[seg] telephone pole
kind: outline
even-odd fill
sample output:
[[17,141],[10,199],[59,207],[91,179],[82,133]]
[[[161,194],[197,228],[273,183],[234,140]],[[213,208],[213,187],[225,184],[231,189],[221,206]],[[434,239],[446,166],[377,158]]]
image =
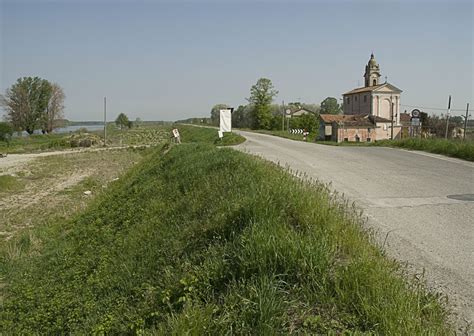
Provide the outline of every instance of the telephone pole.
[[282,102],[282,131],[284,131],[284,127],[285,115],[285,110],[284,99]]
[[449,121],[450,113],[451,99],[451,95],[449,95],[448,106],[446,122],[446,126],[445,137],[446,140],[448,137],[448,133]]
[[104,147],[106,147],[106,138],[107,134],[106,129],[106,97],[104,97]]
[[467,124],[469,116],[470,116],[469,113],[469,103],[467,103],[466,111],[466,115],[464,117],[465,121],[464,119],[464,127],[463,140],[465,140],[467,128]]
[[391,140],[393,140],[393,126],[394,122],[393,121],[394,117],[393,113],[394,109],[394,104],[392,99],[392,95],[390,98],[391,106]]

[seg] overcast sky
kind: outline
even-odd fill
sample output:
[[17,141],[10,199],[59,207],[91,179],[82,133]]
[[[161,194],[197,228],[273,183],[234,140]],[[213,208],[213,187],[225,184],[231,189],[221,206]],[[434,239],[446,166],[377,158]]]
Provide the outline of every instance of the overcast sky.
[[261,77],[270,78],[279,92],[276,101],[318,103],[328,96],[340,98],[343,93],[363,84],[364,68],[373,50],[381,69],[382,77],[402,90],[402,110],[418,107],[429,112],[425,107],[446,108],[449,93],[453,96],[454,115],[460,115],[469,101],[473,107],[473,27],[474,15],[472,1],[445,0],[437,1],[256,1],[46,1],[0,0],[0,89],[2,93],[21,76],[39,76],[62,86],[66,95],[65,118],[72,120],[101,120],[103,97],[107,96],[110,120],[123,111],[132,119],[139,117],[144,120],[174,120],[197,116],[208,116],[214,103],[225,103],[235,106],[245,103],[252,85]]

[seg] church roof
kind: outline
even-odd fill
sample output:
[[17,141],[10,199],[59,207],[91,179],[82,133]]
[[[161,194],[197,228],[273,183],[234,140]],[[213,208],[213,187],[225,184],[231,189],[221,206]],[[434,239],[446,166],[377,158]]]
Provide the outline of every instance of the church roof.
[[343,94],[343,95],[347,95],[352,94],[364,92],[371,92],[376,91],[384,87],[386,87],[391,91],[395,93],[400,93],[403,91],[391,84],[387,83],[382,83],[384,84],[374,85],[376,86],[363,87],[357,88]]

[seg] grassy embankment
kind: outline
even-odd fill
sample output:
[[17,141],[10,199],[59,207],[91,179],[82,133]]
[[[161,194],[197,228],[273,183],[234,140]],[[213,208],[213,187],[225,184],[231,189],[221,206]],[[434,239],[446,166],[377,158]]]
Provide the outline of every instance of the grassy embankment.
[[179,130],[181,138],[183,142],[192,143],[206,143],[213,144],[218,146],[222,146],[237,145],[244,142],[245,138],[235,133],[226,132],[221,140],[218,136],[218,132],[217,128],[197,127],[180,124],[177,127]]
[[297,333],[341,334],[349,331],[356,335],[411,335],[422,334],[445,335],[450,333],[444,322],[445,314],[436,298],[425,292],[419,283],[402,281],[397,264],[387,260],[360,229],[360,221],[346,206],[331,198],[325,187],[303,182],[273,165],[235,151],[202,144],[185,144],[174,147],[166,154],[157,150],[129,171],[125,177],[113,183],[80,215],[71,220],[58,222],[30,232],[12,241],[2,254],[1,275],[9,283],[4,289],[3,308],[0,313],[0,326],[6,334],[66,334],[70,333],[153,334],[246,334],[267,335]]
[[470,161],[474,161],[474,141],[451,140],[439,139],[423,139],[407,138],[409,139],[379,141],[373,144],[375,146],[382,146],[395,147],[407,149],[424,151],[458,158]]

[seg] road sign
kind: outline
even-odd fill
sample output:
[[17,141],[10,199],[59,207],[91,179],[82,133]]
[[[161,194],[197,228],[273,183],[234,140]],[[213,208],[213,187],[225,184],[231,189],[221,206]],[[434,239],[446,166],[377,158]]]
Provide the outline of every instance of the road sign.
[[286,112],[286,114],[289,114],[287,115],[291,114],[291,110],[289,109],[287,109]]
[[291,134],[303,134],[304,132],[304,130],[302,129],[291,129],[289,130]]
[[413,109],[411,113],[412,117],[415,118],[419,118],[421,113],[420,110],[416,109]]

